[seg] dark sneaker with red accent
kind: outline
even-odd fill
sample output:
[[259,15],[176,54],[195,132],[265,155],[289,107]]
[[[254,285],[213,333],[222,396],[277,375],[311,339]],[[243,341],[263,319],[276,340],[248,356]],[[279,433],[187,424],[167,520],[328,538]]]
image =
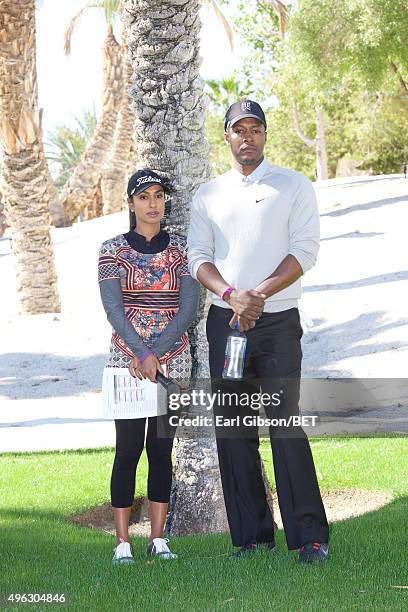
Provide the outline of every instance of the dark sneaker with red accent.
[[248,555],[254,552],[256,552],[257,548],[257,544],[249,544],[243,546],[239,548],[239,550],[235,552],[230,555],[231,558],[240,558]]
[[329,547],[327,543],[314,542],[310,542],[301,546],[299,553],[299,561],[302,563],[312,563],[318,561],[327,561],[329,554]]

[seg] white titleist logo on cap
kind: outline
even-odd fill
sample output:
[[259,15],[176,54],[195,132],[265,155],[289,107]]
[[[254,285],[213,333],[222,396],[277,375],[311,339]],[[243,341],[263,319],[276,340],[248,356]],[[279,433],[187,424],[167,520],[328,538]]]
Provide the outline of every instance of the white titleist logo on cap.
[[247,111],[251,112],[251,103],[249,101],[245,101],[241,103],[241,105],[242,111],[246,112]]
[[150,175],[145,175],[145,176],[138,178],[137,181],[136,187],[138,187],[142,184],[146,183],[147,182],[153,182],[160,183],[162,182],[161,179],[153,177]]
[[157,183],[162,183],[162,179],[153,177],[150,175],[146,175],[137,179],[136,185],[132,190],[130,195],[133,195],[138,187],[142,184],[150,182]]

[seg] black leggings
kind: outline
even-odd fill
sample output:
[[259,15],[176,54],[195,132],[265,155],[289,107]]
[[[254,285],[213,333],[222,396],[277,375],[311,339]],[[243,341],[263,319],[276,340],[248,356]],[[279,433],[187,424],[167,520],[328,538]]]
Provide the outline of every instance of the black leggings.
[[[111,479],[111,502],[113,507],[120,508],[132,506],[134,499],[136,470],[144,445],[145,438],[146,418],[115,420],[116,436],[116,450]],[[148,417],[148,422],[146,440],[146,448],[148,460],[148,500],[164,503],[169,501],[172,479],[172,461],[171,456],[175,430],[168,425],[168,419],[167,414],[159,417]],[[162,427],[165,428],[166,437],[162,437],[158,437],[158,424],[160,436],[164,435]]]

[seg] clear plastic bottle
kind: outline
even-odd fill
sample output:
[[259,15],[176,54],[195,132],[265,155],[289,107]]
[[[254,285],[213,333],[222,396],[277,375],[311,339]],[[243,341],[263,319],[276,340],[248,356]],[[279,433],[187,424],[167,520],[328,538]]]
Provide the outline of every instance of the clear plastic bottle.
[[244,370],[246,349],[247,345],[247,338],[245,333],[238,330],[238,322],[236,322],[234,331],[229,334],[227,340],[224,364],[222,375],[223,378],[232,379],[242,379]]

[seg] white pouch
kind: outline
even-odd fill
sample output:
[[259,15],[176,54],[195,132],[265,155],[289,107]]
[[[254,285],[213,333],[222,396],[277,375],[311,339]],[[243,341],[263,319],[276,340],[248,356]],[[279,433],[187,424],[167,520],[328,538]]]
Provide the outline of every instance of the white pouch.
[[[153,383],[147,379],[140,380],[131,376],[127,368],[105,367],[103,372],[102,387],[102,417],[106,419],[129,419],[150,417],[154,417],[166,413],[167,409],[167,396],[166,392],[160,384]],[[164,366],[164,373],[167,377],[167,368]]]

